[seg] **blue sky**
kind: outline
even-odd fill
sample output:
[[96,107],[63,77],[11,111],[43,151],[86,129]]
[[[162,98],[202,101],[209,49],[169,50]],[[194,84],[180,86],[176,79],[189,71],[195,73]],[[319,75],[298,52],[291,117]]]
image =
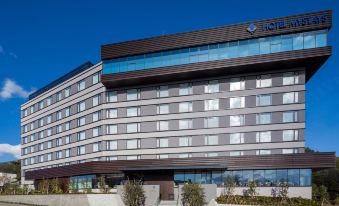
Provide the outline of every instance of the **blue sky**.
[[110,1],[102,0],[84,1],[52,0],[48,1],[32,0],[1,0],[0,6],[0,162],[14,159],[13,154],[19,147],[12,147],[20,143],[20,104],[26,101],[25,97],[30,91],[43,86],[86,61],[98,62],[100,57],[100,45],[110,43],[193,30],[260,19],[328,9],[334,10],[333,26],[329,38],[330,45],[334,47],[332,56],[326,63],[307,84],[306,127],[306,145],[316,150],[323,151],[335,151],[339,153],[339,114],[338,110],[339,102],[339,63],[338,53],[339,47],[338,38],[339,34],[338,27],[339,23],[338,2],[331,0],[318,1],[314,0],[262,0],[258,1],[248,0],[210,0],[206,1],[194,0],[160,0]]

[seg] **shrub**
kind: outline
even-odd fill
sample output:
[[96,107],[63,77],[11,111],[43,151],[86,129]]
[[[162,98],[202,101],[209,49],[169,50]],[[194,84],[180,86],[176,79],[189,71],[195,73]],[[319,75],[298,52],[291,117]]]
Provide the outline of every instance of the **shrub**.
[[123,189],[124,189],[123,194],[123,200],[126,206],[143,206],[145,203],[145,196],[144,191],[142,187],[142,183],[141,181],[133,180],[129,180],[125,181]]
[[184,206],[201,206],[205,204],[205,200],[204,202],[205,196],[204,190],[199,184],[191,183],[187,183],[183,185],[181,197],[182,195],[182,201]]

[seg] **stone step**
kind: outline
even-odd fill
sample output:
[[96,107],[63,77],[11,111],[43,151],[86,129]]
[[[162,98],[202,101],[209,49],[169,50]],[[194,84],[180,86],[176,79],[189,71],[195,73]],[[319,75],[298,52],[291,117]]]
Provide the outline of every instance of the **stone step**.
[[161,200],[159,204],[159,206],[176,206],[177,205],[177,201],[169,200]]

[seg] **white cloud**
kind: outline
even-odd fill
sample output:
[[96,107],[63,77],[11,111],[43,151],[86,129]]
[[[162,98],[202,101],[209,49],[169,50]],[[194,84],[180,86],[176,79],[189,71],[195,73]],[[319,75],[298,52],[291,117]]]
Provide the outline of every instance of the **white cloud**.
[[15,82],[15,81],[8,79],[6,79],[2,88],[1,87],[0,96],[0,100],[5,100],[14,97],[26,98],[30,95],[29,94],[33,92],[34,91],[28,91],[26,90]]
[[0,54],[4,53],[4,49],[2,45],[0,45]]
[[21,149],[20,145],[16,145],[4,144],[0,144],[0,155],[5,154],[9,154],[19,159],[20,157]]
[[16,59],[19,57],[13,52],[10,52],[9,55]]

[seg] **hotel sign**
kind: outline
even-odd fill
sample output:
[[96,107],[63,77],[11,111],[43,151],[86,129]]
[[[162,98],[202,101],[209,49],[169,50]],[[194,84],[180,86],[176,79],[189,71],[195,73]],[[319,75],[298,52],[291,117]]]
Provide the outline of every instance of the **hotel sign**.
[[327,15],[317,15],[315,16],[307,16],[293,19],[289,20],[283,20],[275,21],[268,23],[263,24],[262,27],[262,31],[266,31],[277,30],[288,28],[297,28],[302,26],[318,24],[321,24],[326,22],[328,18],[327,19]]

